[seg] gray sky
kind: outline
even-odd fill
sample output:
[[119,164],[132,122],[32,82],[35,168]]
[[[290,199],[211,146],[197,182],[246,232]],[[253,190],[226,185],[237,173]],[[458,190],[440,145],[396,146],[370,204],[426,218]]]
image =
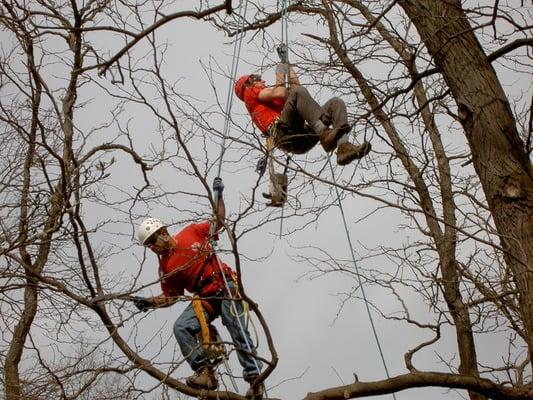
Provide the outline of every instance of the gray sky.
[[[385,375],[364,304],[360,299],[351,299],[342,306],[343,293],[351,293],[357,284],[354,276],[339,273],[315,276],[309,263],[294,261],[302,253],[319,256],[318,248],[351,265],[351,257],[339,209],[334,206],[319,217],[318,221],[285,238],[279,239],[280,222],[272,222],[246,235],[239,243],[244,284],[248,295],[257,302],[269,325],[279,357],[279,364],[266,383],[270,396],[288,399],[302,398],[306,393],[352,382],[354,372],[362,382],[384,379]],[[228,39],[205,23],[180,19],[157,31],[158,40],[169,44],[162,73],[170,80],[176,80],[178,92],[195,97],[194,104],[206,112],[216,110],[213,91],[202,66],[214,59],[225,73],[229,73],[233,49]],[[390,272],[395,268],[386,257],[368,257],[369,249],[381,245],[392,246],[413,241],[418,237],[416,231],[400,229],[405,220],[397,211],[385,210],[372,214],[362,222],[358,220],[378,207],[371,199],[349,195],[343,204],[358,266],[363,269]],[[106,267],[109,273],[116,276],[122,273],[124,282],[138,271],[143,253],[142,246],[131,245],[133,226],[129,224],[126,212],[92,206],[87,211],[95,213],[95,224],[100,219],[115,218],[121,222],[99,233],[100,241],[122,245],[127,249],[110,259]],[[244,209],[257,176],[253,170],[260,152],[254,152],[240,160],[241,147],[229,141],[221,175],[226,186],[225,197],[229,219]],[[391,376],[406,373],[403,358],[405,352],[431,337],[430,332],[421,331],[403,323],[386,321],[373,311],[374,320]],[[157,359],[170,361],[172,352],[177,351],[171,326],[186,304],[179,305],[138,316],[137,343],[141,344],[158,328],[167,344]],[[173,207],[208,214],[207,204],[192,197],[176,195],[172,204],[136,205],[133,210],[136,225],[146,213],[173,224],[190,217],[190,213],[179,214]],[[142,108],[130,107],[119,116],[124,125],[128,120],[135,146],[142,153],[161,146],[152,117]],[[420,352],[414,359],[415,366],[422,370],[447,371],[435,353],[448,360],[455,357],[455,335],[453,329],[444,329],[441,341],[435,346]],[[253,67],[277,61],[274,55],[265,58],[259,37],[250,43],[248,34],[241,51],[239,73],[262,72],[267,81],[273,80],[272,68],[265,71]],[[132,187],[142,185],[137,169],[132,175],[132,163],[119,159],[112,171],[111,181],[117,188],[108,192],[108,200],[121,196],[121,191],[132,192]],[[193,180],[164,165],[150,176],[161,185],[161,189],[203,192]],[[479,361],[485,364],[498,359],[505,350],[504,337],[485,335],[477,338]],[[435,388],[423,388],[397,393],[396,399],[461,399],[459,392]],[[398,304],[390,292],[375,286],[364,287],[369,300],[385,313],[398,311]],[[367,160],[336,170],[336,177],[356,183],[372,172]],[[296,161],[315,173],[326,165],[323,177],[330,176],[322,150],[317,146],[309,155],[296,157]],[[111,104],[95,100],[78,119],[82,127],[93,128],[95,115],[109,115]],[[432,322],[435,317],[414,293],[404,293],[414,315]],[[157,279],[156,256],[148,252],[141,274],[141,284]],[[279,214],[281,210],[260,208],[236,228],[238,233],[256,223],[268,213]],[[246,126],[248,119],[243,105],[234,97],[232,115],[241,127]],[[215,76],[214,83],[224,107],[229,81],[225,76]],[[300,31],[315,32],[317,27],[300,22],[289,27],[291,39],[298,36]],[[304,216],[283,221],[283,232],[287,232],[310,217]],[[388,146],[373,136],[372,145],[376,154],[390,151]],[[159,351],[158,341],[153,341],[140,354],[148,358]],[[206,151],[212,163],[221,151],[215,143],[209,143]],[[200,140],[191,147],[200,160],[205,153]],[[259,353],[268,356],[264,336],[259,331]],[[182,365],[174,377],[185,377],[192,373],[187,365]],[[299,201],[307,207],[314,202],[308,191]],[[268,34],[275,38],[280,36],[280,24],[268,29]],[[156,285],[143,291],[143,295],[158,294],[160,289]],[[464,145],[464,138],[455,136],[447,139],[458,146]],[[378,73],[382,66],[374,62],[364,67]],[[225,234],[220,241],[220,249],[229,249],[229,243]],[[231,361],[233,371],[240,374],[240,368],[233,354]],[[221,130],[224,119],[212,117],[212,123]],[[226,253],[220,257],[233,267],[235,261]],[[147,49],[142,42],[133,51],[141,55]],[[317,195],[327,197],[327,191],[319,185]],[[113,137],[115,133],[102,128],[102,136]],[[324,90],[318,100],[325,101],[330,93]],[[207,176],[210,183],[215,176],[213,168]],[[523,86],[519,78],[511,83],[516,87]],[[246,390],[244,382],[239,380],[240,393]],[[241,135],[232,124],[231,135]],[[123,235],[120,243],[116,243],[116,233]],[[228,337],[224,328],[217,322],[224,337]],[[174,232],[183,225],[176,224],[170,230]],[[266,191],[266,181],[264,177],[261,186]],[[184,130],[192,125],[183,121]],[[150,378],[146,378],[147,385],[153,384]],[[302,250],[305,245],[316,248]]]
[[[350,254],[339,210],[334,208],[323,215],[316,224],[285,239],[278,239],[279,223],[271,223],[248,235],[239,242],[241,254],[250,258],[270,256],[262,261],[242,261],[243,277],[247,293],[258,303],[269,324],[280,359],[278,366],[266,383],[270,396],[288,399],[301,398],[308,392],[351,382],[355,372],[362,381],[383,379],[385,375],[364,304],[359,300],[352,300],[345,304],[338,316],[341,300],[340,294],[352,291],[357,281],[340,273],[310,280],[304,276],[310,269],[309,265],[294,262],[290,256],[302,253],[293,247],[309,245],[319,247],[349,263]],[[177,21],[158,32],[159,38],[167,34],[170,46],[167,56],[166,75],[171,80],[173,70],[179,80],[179,90],[205,101],[206,108],[213,102],[213,94],[199,62],[207,64],[211,56],[226,72],[230,69],[232,48],[221,34],[212,30],[208,25],[196,22]],[[351,236],[358,256],[365,253],[362,245],[372,247],[385,240],[389,245],[404,239],[390,218],[400,218],[396,212],[383,212],[362,223],[354,222],[375,207],[370,200],[351,196],[344,205]],[[388,323],[373,314],[391,376],[406,372],[402,362],[404,352],[418,344],[421,338],[430,338],[407,326]],[[253,169],[259,153],[255,153],[251,160],[243,161],[244,165],[224,164],[221,175],[226,185],[225,197],[229,215],[243,208],[243,202],[256,179]],[[176,305],[170,309],[156,311],[141,322],[140,330],[148,336],[153,327],[166,323],[162,333],[171,336],[171,325],[185,305]],[[265,62],[258,43],[244,41],[238,75],[250,71],[246,64],[260,65]],[[398,399],[461,398],[454,393],[448,393],[440,389],[423,389],[396,394]],[[391,295],[378,288],[366,288],[370,300],[386,308],[393,308]],[[431,350],[414,358],[420,369],[438,369]],[[142,277],[149,281],[156,277],[155,255],[149,254]],[[359,260],[362,267],[387,270],[390,266],[385,259]],[[244,125],[248,120],[243,105],[234,98],[233,115]],[[225,100],[228,84],[227,78],[221,77],[216,82],[220,98]],[[179,220],[179,215],[166,215],[168,211],[154,207],[153,215],[166,219]],[[139,141],[151,135],[142,128],[135,126]],[[267,350],[264,338],[260,334],[259,351],[263,355]],[[310,158],[322,157],[322,150],[318,147],[311,152]],[[264,72],[265,80],[272,81],[274,75],[271,68]],[[217,157],[220,149],[215,146],[209,149],[209,156]],[[279,24],[268,31],[273,37],[279,36]],[[230,161],[237,157],[230,147],[225,157]],[[240,367],[233,356],[232,371],[240,373]],[[187,365],[178,371],[183,377],[191,373]],[[187,37],[194,38],[194,46],[181,35],[175,32],[187,32]],[[229,248],[228,238],[222,237],[221,248]],[[453,355],[444,346],[439,346],[447,358]],[[373,141],[375,150],[384,150],[379,141]],[[348,175],[359,166],[351,165],[346,168]],[[227,255],[221,257],[232,266],[234,261]],[[261,213],[280,213],[279,210],[264,209]],[[312,198],[300,198],[301,202],[310,205]],[[290,229],[292,222],[285,221],[283,231]],[[179,176],[171,186],[182,186]],[[453,331],[442,342],[453,341]],[[295,35],[299,27],[290,26],[290,32]],[[246,388],[241,379],[239,384],[242,394]],[[418,305],[420,314],[427,312],[425,307]],[[327,100],[327,93],[321,93],[320,101]],[[167,178],[158,175],[158,181],[165,183]],[[302,163],[306,158],[299,155],[298,160]],[[278,60],[271,54],[271,63]],[[158,294],[156,285],[151,293]],[[266,192],[266,180],[261,185]],[[142,248],[132,249],[139,254]],[[323,156],[319,165],[325,165]],[[228,338],[226,331],[222,328],[223,335]],[[263,72],[252,68],[252,72]]]
[[[364,304],[360,299],[351,299],[340,309],[343,293],[351,292],[356,284],[355,278],[342,274],[330,274],[310,280],[306,275],[311,269],[308,264],[295,262],[293,258],[306,250],[298,250],[299,246],[315,246],[350,264],[350,254],[339,210],[333,208],[322,214],[317,223],[284,239],[278,239],[279,223],[271,223],[246,236],[239,242],[244,283],[248,294],[258,303],[269,324],[280,359],[278,366],[267,382],[271,396],[289,399],[303,397],[305,393],[351,382],[355,372],[362,381],[383,379],[385,375]],[[179,79],[178,91],[199,98],[199,108],[213,109],[214,95],[201,64],[207,65],[212,58],[225,73],[229,73],[233,48],[227,39],[204,23],[180,20],[168,25],[157,33],[162,42],[165,36],[170,43],[163,72],[168,79]],[[417,233],[400,229],[403,220],[398,212],[389,210],[376,213],[364,221],[355,223],[377,206],[372,200],[350,195],[343,203],[359,268],[389,272],[395,267],[384,257],[365,258],[366,249],[385,244],[389,246],[416,239]],[[391,376],[406,373],[402,357],[405,352],[431,337],[430,332],[423,332],[401,323],[387,322],[372,312]],[[229,141],[221,175],[226,185],[225,198],[229,215],[242,209],[256,178],[253,170],[258,153],[238,162],[239,152]],[[415,366],[423,370],[448,371],[438,360],[436,351],[445,359],[453,359],[455,355],[455,335],[453,329],[445,329],[441,341],[435,346],[421,352],[414,358]],[[261,72],[268,82],[273,80],[273,71],[251,67],[278,61],[274,55],[266,56],[258,40],[250,42],[248,36],[243,45],[238,73]],[[153,327],[165,323],[162,334],[171,337],[169,343],[173,345],[171,325],[185,305],[177,305],[169,309],[154,312],[140,323],[140,330],[148,335]],[[460,399],[460,394],[442,389],[424,388],[398,393],[397,399]],[[395,312],[399,307],[390,292],[378,287],[366,287],[368,299],[385,312]],[[477,337],[479,347],[478,354],[482,363],[493,361],[492,350],[505,344],[493,336]],[[185,190],[190,183],[191,190],[201,191],[189,180],[183,180],[172,171],[167,171],[168,176],[158,175],[157,179],[164,187]],[[326,163],[318,146],[306,157],[296,157],[305,167],[316,171]],[[150,145],[150,121],[135,119],[134,138],[140,144]],[[434,321],[426,305],[421,304],[413,292],[404,298],[410,303],[412,312],[422,320]],[[364,160],[361,165],[353,164],[343,169],[345,180],[356,170],[352,183],[369,173]],[[243,105],[234,98],[232,115],[242,127],[249,123]],[[155,255],[149,254],[142,277],[147,282],[156,277]],[[224,106],[229,82],[226,77],[219,76],[214,78],[218,94]],[[154,205],[151,213],[166,220],[179,221],[183,216],[169,214],[168,209]],[[301,22],[288,28],[292,39],[301,31],[316,33],[316,27]],[[375,137],[372,143],[376,152],[386,152],[390,149]],[[245,220],[247,224],[254,224],[262,213],[279,213],[279,210],[263,209],[259,214]],[[364,67],[376,74],[383,67],[374,61]],[[220,149],[215,144],[206,151],[210,158],[218,156]],[[280,36],[280,25],[268,29],[268,34],[275,38]],[[259,350],[263,355],[267,350],[264,338],[260,335]],[[464,138],[458,136],[445,139],[464,146]],[[296,221],[284,221],[283,231],[288,232]],[[187,365],[177,371],[186,377],[190,372]],[[308,206],[314,200],[310,197],[297,199]],[[222,237],[221,248],[229,248],[228,238]],[[234,372],[241,372],[233,356],[232,365]],[[320,93],[319,101],[326,101],[329,92]],[[267,256],[263,261],[247,261],[245,257],[255,259]],[[233,265],[231,257],[223,255],[225,261]],[[185,203],[180,208],[196,207],[191,203]],[[193,211],[209,212],[204,206]],[[143,251],[140,247],[131,249],[138,254]],[[232,127],[230,135],[239,132]],[[266,182],[263,178],[262,188],[266,190]],[[241,392],[246,389],[240,380]],[[211,170],[208,181],[215,176]],[[151,293],[158,294],[156,285]],[[220,130],[224,121],[218,120]]]

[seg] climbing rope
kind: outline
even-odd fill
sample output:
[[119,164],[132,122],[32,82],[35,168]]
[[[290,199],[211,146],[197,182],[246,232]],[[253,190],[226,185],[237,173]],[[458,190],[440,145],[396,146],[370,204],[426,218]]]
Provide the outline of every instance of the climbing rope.
[[[329,163],[336,192],[338,204],[342,217],[345,231],[353,262],[361,291],[365,304],[366,309],[374,336],[383,365],[387,378],[390,378],[389,372],[376,328],[370,310],[369,303],[367,299],[360,272],[355,259],[355,255],[343,207],[338,186],[336,181],[330,155],[328,158],[328,163]],[[286,46],[288,52],[288,29],[287,6],[288,0],[282,0],[282,10],[281,14],[282,24],[281,34],[282,38],[282,43]],[[288,86],[287,76],[285,85]],[[392,397],[396,400],[394,392]],[[280,228],[280,237],[281,235],[281,226]]]
[[[287,51],[287,60],[288,58],[288,53],[289,49],[288,42],[288,5],[288,0],[282,0],[281,10],[280,14],[281,18],[281,43],[286,47]],[[288,89],[289,83],[289,77],[288,73],[285,77],[285,85]]]
[[[347,239],[359,285],[365,305],[367,313],[373,333],[383,365],[387,378],[390,378],[389,372],[376,328],[374,322],[370,309],[369,303],[367,299],[364,287],[359,269],[355,259],[355,255],[344,211],[339,190],[331,161],[331,156],[328,155],[328,161],[330,168],[334,185],[336,192],[338,205],[340,210]],[[393,398],[396,400],[395,393],[392,393]]]
[[[220,148],[220,153],[218,161],[217,177],[220,177],[224,153],[225,154],[226,140],[229,135],[230,121],[229,117],[231,112],[233,101],[233,87],[236,77],[244,33],[243,27],[249,0],[244,0],[244,7],[240,1],[239,6],[239,13],[238,18],[241,25],[238,28],[234,45],[231,69],[227,94],[225,114],[226,116],[223,131],[223,136]],[[250,354],[254,354],[252,351],[252,347],[249,342],[234,302],[231,302],[231,313],[236,316],[239,328],[246,344],[246,349]],[[233,298],[228,281],[224,273],[219,259],[215,254],[215,258],[219,270],[223,279],[226,292],[232,300]],[[213,239],[216,228],[216,219],[211,223],[210,230],[210,240],[214,253],[216,253],[216,243]],[[219,193],[215,191],[214,200],[215,208],[218,203],[218,199]],[[252,357],[256,370],[260,372],[259,366],[255,357]],[[265,398],[269,398],[265,387]]]
[[[382,348],[372,315],[360,273],[355,259],[355,255],[340,195],[330,157],[327,157],[330,167],[336,192],[338,204],[340,209],[346,235],[357,277],[373,333],[387,378],[390,378],[390,376]],[[244,33],[242,27],[237,32],[234,48],[230,78],[226,104],[226,117],[223,132],[223,138],[221,144],[217,176],[220,177],[221,170],[225,148],[226,139],[229,133],[229,117],[233,102],[232,90],[233,82],[235,81]],[[287,16],[288,0],[282,0],[281,11],[281,41],[288,51],[288,20]],[[245,340],[248,352],[252,353],[252,349],[245,334],[241,319],[237,316],[237,321],[242,334]],[[244,21],[248,4],[247,0],[243,8],[240,4],[239,20]],[[225,287],[228,294],[231,298],[231,293],[226,276],[222,273]],[[211,237],[213,237],[215,230],[215,223],[211,223]],[[237,315],[235,305],[232,301],[232,314]],[[215,256],[219,270],[222,271],[219,259]],[[214,195],[215,206],[218,201],[218,192]],[[286,74],[285,81],[287,87],[289,83],[289,78]],[[259,369],[256,359],[254,357],[254,362],[258,371]],[[211,239],[214,249],[217,244]],[[392,397],[396,400],[394,392]],[[280,227],[280,236],[281,234],[281,225]]]
[[[288,32],[288,15],[287,11],[288,5],[288,0],[282,0],[281,11],[281,42],[287,50],[287,60],[289,59]],[[279,237],[281,240],[282,235],[284,215],[284,207],[282,207],[281,213],[279,233]],[[289,86],[289,72],[285,76],[285,86],[288,90]],[[287,171],[290,158],[288,156],[287,159],[284,174],[286,176]],[[288,187],[286,183],[285,188],[285,202],[288,194]]]
[[239,4],[239,13],[238,18],[241,24],[237,31],[236,40],[235,38],[233,53],[231,70],[227,93],[225,115],[226,116],[224,125],[222,142],[220,148],[219,163],[218,165],[217,176],[220,176],[224,153],[226,140],[229,135],[229,129],[230,125],[229,120],[229,116],[232,108],[233,100],[233,90],[232,90],[236,77],[242,44],[242,40],[244,36],[244,32],[243,27],[248,5],[248,0],[245,0],[244,7],[241,6],[242,0]]

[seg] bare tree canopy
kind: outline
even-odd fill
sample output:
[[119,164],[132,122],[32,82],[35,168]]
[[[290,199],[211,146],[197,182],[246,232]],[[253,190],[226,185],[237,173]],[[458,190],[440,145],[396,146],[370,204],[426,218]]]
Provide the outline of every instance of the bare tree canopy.
[[[247,301],[263,368],[260,378],[270,399],[343,399],[391,395],[397,398],[533,399],[533,167],[531,163],[533,127],[533,5],[527,0],[467,1],[400,0],[208,1],[125,2],[32,0],[0,2],[0,256],[0,359],[2,370],[0,397],[7,399],[245,399],[231,339],[227,364],[218,366],[219,389],[206,391],[188,386],[184,380],[191,372],[171,332],[177,310],[189,304],[191,296],[166,309],[140,313],[131,303],[132,296],[161,293],[156,257],[136,240],[137,225],[147,216],[159,217],[174,231],[187,224],[214,218],[215,197],[210,184],[216,175],[225,179],[226,219],[216,252],[236,269],[241,295]],[[258,159],[267,153],[264,135],[253,125],[244,104],[232,94],[238,75],[257,74],[268,80],[279,61],[275,50],[288,30],[289,57],[301,85],[320,101],[337,95],[347,103],[354,143],[372,142],[372,153],[348,166],[333,165],[329,155],[318,149],[289,157],[275,149],[271,168],[288,174],[288,198],[283,208],[267,207],[262,196],[269,179],[253,172]],[[330,362],[335,377],[305,375],[310,367]],[[303,350],[306,343],[319,343],[312,351]],[[325,305],[333,297],[335,312]]]

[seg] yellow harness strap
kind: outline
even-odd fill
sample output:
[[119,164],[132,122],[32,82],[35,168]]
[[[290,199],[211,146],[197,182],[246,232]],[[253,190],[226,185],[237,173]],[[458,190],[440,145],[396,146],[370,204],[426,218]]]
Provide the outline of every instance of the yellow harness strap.
[[208,349],[211,341],[210,336],[210,332],[207,321],[205,317],[204,310],[200,296],[194,296],[192,301],[193,309],[198,320],[200,325],[202,341],[202,345],[206,351]]

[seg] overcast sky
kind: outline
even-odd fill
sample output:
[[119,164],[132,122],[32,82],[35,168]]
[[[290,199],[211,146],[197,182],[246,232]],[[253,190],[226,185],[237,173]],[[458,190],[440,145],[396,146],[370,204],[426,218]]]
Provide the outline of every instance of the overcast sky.
[[[320,275],[311,273],[314,269],[309,263],[296,261],[300,255],[323,257],[319,249],[344,261],[344,265],[354,268],[340,211],[336,206],[323,213],[317,221],[283,238],[278,237],[280,229],[285,234],[309,221],[309,216],[294,218],[269,223],[245,235],[239,242],[243,279],[247,294],[257,302],[269,325],[279,357],[278,366],[266,382],[269,396],[286,399],[302,398],[306,393],[352,382],[356,373],[361,381],[381,380],[386,377],[364,302],[356,298],[343,303],[344,293],[352,293],[357,284],[356,276],[343,273]],[[194,97],[196,106],[207,113],[217,109],[214,92],[203,68],[215,61],[224,74],[229,74],[232,60],[233,47],[229,39],[206,23],[189,20],[176,20],[157,31],[157,38],[169,44],[162,73],[169,79],[177,81],[176,87],[179,92]],[[403,220],[397,211],[383,210],[358,221],[378,207],[371,199],[348,194],[343,205],[358,267],[391,273],[394,266],[384,257],[366,257],[368,250],[379,245],[394,246],[413,239],[405,235],[417,235],[399,228]],[[240,157],[239,148],[229,141],[222,168],[227,213],[231,219],[245,208],[257,176],[254,171],[259,152]],[[430,333],[417,330],[400,322],[388,322],[372,311],[374,321],[391,377],[406,372],[403,359],[404,353],[431,337]],[[158,328],[167,343],[157,360],[162,361],[178,350],[172,334],[172,325],[186,305],[181,302],[171,308],[153,311],[146,315],[139,315],[137,343],[148,340]],[[149,210],[140,206],[133,211],[134,224],[140,223],[145,213],[171,223],[171,233],[182,227],[178,222],[190,218],[191,212],[209,214],[207,203],[188,196],[176,195],[174,204],[149,204]],[[125,121],[132,117],[130,128],[135,146],[142,153],[161,145],[153,118],[146,110],[131,107],[120,117]],[[267,81],[273,81],[273,70],[258,68],[276,61],[276,55],[265,55],[259,35],[252,40],[248,34],[241,49],[238,75],[250,72],[263,74]],[[438,344],[414,356],[414,365],[422,370],[448,371],[439,361],[436,352],[446,360],[455,357],[454,330],[445,329]],[[125,212],[116,218],[116,209],[89,208],[96,214],[96,219],[115,218],[123,221],[110,231],[99,232],[101,243],[117,240],[116,233],[121,234],[125,248],[134,242],[134,225],[129,224]],[[136,244],[109,261],[106,267],[109,273],[134,279],[144,249]],[[203,192],[198,183],[167,167],[158,168],[150,177],[164,189]],[[119,161],[112,171],[112,181],[117,191],[107,194],[109,199],[142,184],[139,172],[132,174],[131,163]],[[439,399],[453,400],[464,398],[464,393],[436,388],[423,388],[395,394],[398,400]],[[378,287],[365,287],[369,300],[386,314],[399,309],[390,293]],[[328,180],[331,175],[322,150],[317,146],[308,156],[295,156],[295,161],[314,171],[324,168],[323,175]],[[498,347],[504,343],[489,337],[476,337],[480,362],[486,364],[499,354]],[[350,179],[356,183],[370,172],[367,160],[335,170],[337,179]],[[78,114],[78,121],[85,129],[94,126],[95,115],[110,113],[109,103],[94,101],[85,112]],[[157,280],[157,259],[149,251],[142,267],[141,284]],[[254,225],[268,213],[281,214],[281,210],[262,207],[237,227],[237,234]],[[404,293],[414,315],[433,321],[426,306],[410,293]],[[192,149],[201,158],[205,150],[212,161],[219,156],[218,140],[203,147],[200,140]],[[231,83],[227,77],[214,75],[214,83],[223,106]],[[242,128],[248,120],[243,104],[233,97],[232,116]],[[300,22],[289,27],[290,40],[302,31],[317,32],[315,26]],[[141,355],[148,358],[159,351],[159,341],[147,344]],[[386,152],[390,149],[376,137],[371,137],[375,153]],[[268,358],[268,349],[263,335],[259,331],[259,353]],[[309,206],[316,200],[309,194],[291,201]],[[184,378],[193,372],[184,364],[176,373],[176,378]],[[281,37],[278,23],[266,31],[273,38]],[[147,296],[160,294],[158,284],[140,293]],[[242,371],[233,354],[230,365],[236,374]],[[224,234],[219,242],[222,250],[230,248],[227,238]],[[383,68],[377,62],[364,66],[376,72]],[[213,117],[213,123],[221,131],[224,119]],[[234,261],[229,254],[222,254],[221,258],[233,267]],[[317,196],[323,199],[328,193],[318,185]],[[135,54],[146,52],[142,41],[135,49]],[[325,89],[317,100],[325,102],[329,93]],[[243,380],[237,380],[242,394],[247,388]],[[446,138],[463,145],[464,137]],[[223,337],[228,338],[226,330],[217,322]],[[216,172],[213,168],[207,177],[210,183]],[[241,135],[240,131],[232,126],[231,135]],[[262,188],[266,192],[267,184],[263,177]],[[113,132],[103,132],[107,136],[113,136]],[[155,383],[147,377],[147,385]],[[184,128],[191,124],[183,121]],[[174,206],[184,212],[177,213]],[[110,81],[101,77],[103,83]]]
[[[270,327],[279,357],[279,364],[266,383],[270,396],[287,399],[302,398],[307,392],[352,382],[354,373],[363,381],[383,379],[385,374],[364,304],[361,300],[352,300],[345,303],[341,311],[342,293],[350,293],[357,284],[355,277],[339,274],[318,277],[312,280],[306,275],[311,269],[306,263],[293,261],[294,255],[301,255],[300,246],[314,246],[345,260],[349,266],[351,256],[339,209],[333,208],[322,215],[318,223],[285,239],[278,238],[279,222],[271,223],[246,236],[239,243],[242,255],[251,258],[268,257],[262,261],[242,260],[243,278],[247,292],[259,305]],[[207,64],[211,56],[229,74],[233,48],[226,37],[210,28],[207,24],[194,21],[176,21],[158,32],[159,37],[168,36],[170,46],[167,56],[166,72],[173,71],[180,77],[179,90],[204,100],[207,107],[213,104],[213,93],[200,63]],[[354,223],[375,207],[370,200],[358,197],[349,197],[344,203],[348,226],[357,257],[365,254],[364,247],[373,247],[385,241],[389,245],[400,242],[403,235],[390,220],[398,217],[397,213],[384,211],[361,223]],[[402,354],[431,335],[425,336],[405,325],[388,323],[373,312],[377,330],[391,375],[405,373]],[[223,163],[222,176],[226,186],[225,197],[229,216],[244,206],[243,202],[256,179],[253,157],[239,165]],[[265,71],[249,66],[267,63],[258,43],[244,40],[238,75],[251,72],[262,73],[267,81],[272,81],[274,75],[271,69]],[[166,310],[155,311],[141,322],[141,330],[147,333],[156,326],[167,324],[163,331],[172,339],[172,323],[186,305],[180,304]],[[397,393],[397,399],[459,399],[459,395],[440,389],[425,389]],[[393,300],[383,290],[367,287],[367,295],[371,301],[387,309]],[[437,370],[441,367],[433,363],[434,355],[432,350],[415,357],[415,363],[423,369]],[[149,253],[142,277],[147,281],[156,278],[156,258]],[[369,261],[359,260],[361,267],[386,270],[391,267],[382,258]],[[234,98],[233,116],[244,124],[247,119],[244,106]],[[228,83],[226,78],[220,76],[216,82],[220,98],[225,99]],[[361,174],[365,171],[355,163],[344,168],[350,173]],[[445,357],[452,357],[454,350],[443,345],[437,346]],[[265,339],[259,335],[259,352],[268,356]],[[280,36],[280,26],[276,25],[267,31],[274,37]],[[317,146],[309,156],[314,159],[322,156],[322,150]],[[191,372],[187,365],[178,370],[184,378]],[[293,222],[285,221],[281,231],[288,232]],[[234,371],[240,373],[240,368],[234,357],[231,364]],[[376,139],[372,144],[377,152],[384,147]],[[226,237],[221,237],[221,248],[230,247]],[[153,215],[165,219],[179,220],[179,216]],[[229,161],[237,158],[229,149],[225,156]],[[290,33],[295,36],[301,27],[290,26]],[[417,305],[420,316],[427,312],[424,305]],[[215,145],[210,151],[213,157],[218,156],[219,150]],[[301,203],[312,204],[313,198],[300,198]],[[241,393],[246,389],[245,382],[238,380]],[[221,257],[230,264],[234,265],[232,258],[227,255]],[[319,102],[327,101],[327,93],[322,93]],[[265,208],[264,213],[282,211]],[[275,55],[269,55],[270,62],[276,61]],[[299,162],[305,162],[305,156],[298,156]],[[195,45],[191,46],[188,38],[194,38]],[[453,333],[442,342],[453,340]],[[151,293],[157,294],[159,289],[155,286]],[[320,162],[323,167],[327,161],[323,157]],[[142,129],[136,125],[135,130],[141,134]],[[180,180],[177,176],[174,182],[180,186]],[[262,185],[266,192],[266,180]],[[221,332],[228,337],[223,327]]]

